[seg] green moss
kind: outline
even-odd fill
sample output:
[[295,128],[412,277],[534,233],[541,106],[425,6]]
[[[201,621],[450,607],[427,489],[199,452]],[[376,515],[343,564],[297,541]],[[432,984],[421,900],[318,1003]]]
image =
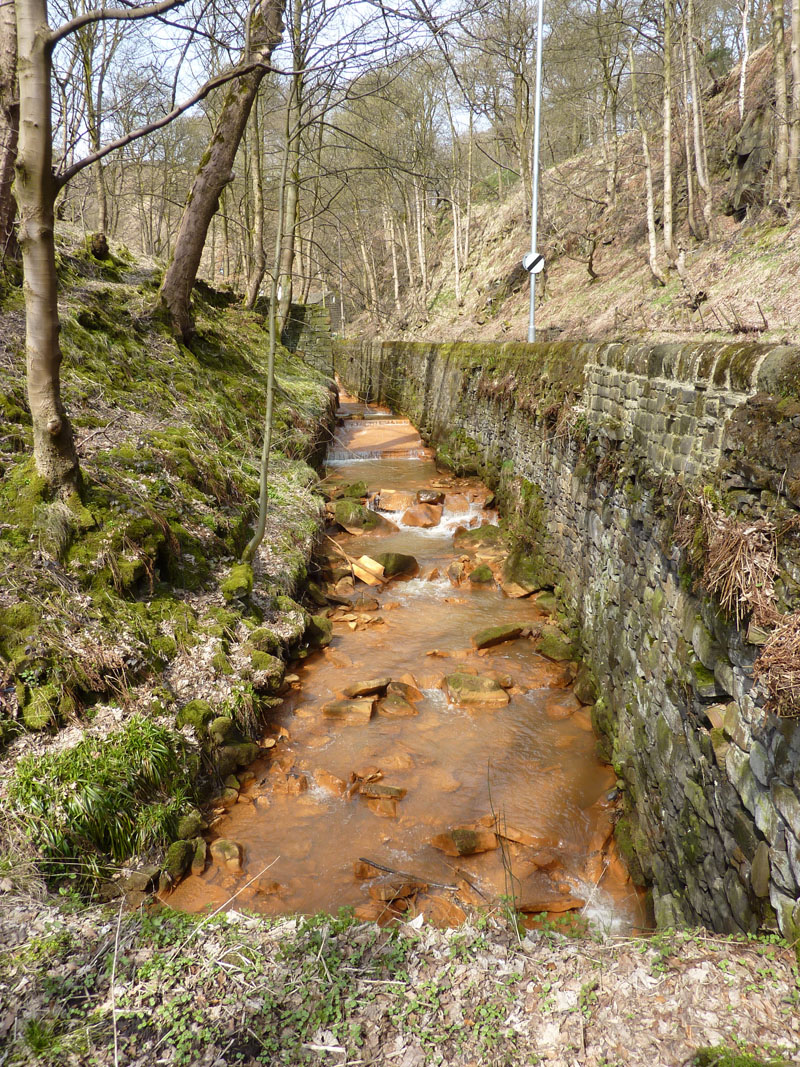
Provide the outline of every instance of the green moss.
[[552,660],[559,661],[568,661],[576,658],[576,651],[570,641],[557,628],[545,626],[542,630],[536,644],[536,650],[542,655]]
[[250,664],[253,672],[267,672],[270,678],[270,680],[278,684],[282,681],[284,673],[284,665],[282,660],[268,653],[257,651],[250,652]]
[[494,582],[494,576],[492,571],[488,564],[481,564],[470,573],[469,577],[469,581],[474,584],[488,584]]
[[221,591],[226,601],[231,601],[248,597],[252,593],[254,579],[252,567],[248,564],[241,563],[233,566],[228,576],[221,584]]
[[366,482],[362,481],[357,482],[345,485],[340,489],[340,495],[345,498],[362,498],[366,497],[368,490]]
[[208,736],[214,745],[220,745],[229,739],[233,739],[234,725],[232,718],[225,716],[219,716],[211,721],[208,725]]
[[29,699],[23,707],[23,719],[27,728],[36,731],[44,729],[55,724],[55,714],[61,698],[61,692],[58,686],[50,683],[33,690]]
[[629,812],[622,815],[615,825],[614,838],[620,853],[625,863],[634,885],[643,886],[647,883],[644,875],[635,842],[638,832],[638,825],[634,815]]
[[216,715],[213,708],[206,700],[196,699],[187,703],[179,712],[176,718],[176,724],[179,728],[188,725],[192,726],[199,737],[205,737],[207,725]]
[[790,1067],[789,1061],[782,1059],[776,1059],[771,1057],[767,1059],[736,1049],[727,1048],[723,1046],[699,1048],[690,1061],[689,1067]]
[[233,668],[227,656],[224,652],[218,651],[211,657],[211,666],[218,675],[228,675],[233,673]]
[[333,635],[333,628],[332,623],[325,615],[315,615],[310,618],[304,637],[310,649],[320,649],[325,647],[331,643]]
[[271,630],[266,627],[258,627],[250,633],[248,640],[248,644],[260,652],[266,652],[274,655],[280,651],[281,646],[281,642],[277,635]]
[[166,663],[172,660],[177,653],[177,642],[172,638],[165,635],[160,635],[153,638],[150,644],[150,648],[155,657],[162,662]]
[[18,548],[26,547],[35,525],[35,519],[38,508],[50,500],[50,492],[46,482],[36,471],[34,461],[30,458],[16,464],[0,482],[0,502],[4,519],[4,527],[0,536]]
[[171,844],[166,853],[163,864],[163,871],[168,877],[170,884],[176,884],[187,872],[193,859],[195,850],[193,843],[187,840],[178,840]]

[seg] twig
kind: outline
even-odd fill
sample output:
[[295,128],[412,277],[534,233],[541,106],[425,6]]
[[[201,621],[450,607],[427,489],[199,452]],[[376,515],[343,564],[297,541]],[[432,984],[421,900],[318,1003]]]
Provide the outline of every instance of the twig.
[[212,919],[254,882],[277,862],[280,856],[276,856],[274,860],[267,865],[221,904],[218,908],[203,919],[194,929],[181,945],[175,948],[170,956],[173,958],[181,952],[196,935],[203,926]]
[[377,869],[409,880],[427,884],[432,887],[448,890],[457,891],[458,887],[457,885],[438,883],[411,873],[402,871],[385,866],[373,860],[363,857],[358,857],[359,861],[367,864]]
[[124,417],[124,413],[120,413],[105,426],[96,429],[90,433],[78,443],[78,448],[81,449],[86,445],[86,443],[99,434],[105,434],[110,428]]
[[114,1049],[114,1061],[115,1067],[119,1067],[117,1017],[115,995],[115,980],[118,957],[121,920],[124,903],[124,895],[120,901],[116,930],[113,961],[111,977],[111,1001]]

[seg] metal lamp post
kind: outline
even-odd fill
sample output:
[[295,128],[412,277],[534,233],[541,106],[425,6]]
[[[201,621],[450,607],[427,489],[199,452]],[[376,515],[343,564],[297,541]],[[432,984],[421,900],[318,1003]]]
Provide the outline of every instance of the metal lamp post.
[[523,265],[530,273],[530,299],[528,337],[529,342],[535,342],[535,285],[536,275],[544,268],[544,261],[537,251],[538,205],[541,100],[542,96],[542,58],[543,14],[544,0],[538,0],[535,94],[535,110],[532,173],[531,238],[530,252],[523,261]]

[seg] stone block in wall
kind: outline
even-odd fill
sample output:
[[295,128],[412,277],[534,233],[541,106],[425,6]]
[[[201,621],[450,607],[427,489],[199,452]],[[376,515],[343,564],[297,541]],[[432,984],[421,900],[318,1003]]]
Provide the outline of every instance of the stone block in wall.
[[771,796],[776,808],[791,829],[796,832],[800,825],[800,799],[791,787],[778,780],[773,780],[771,784]]

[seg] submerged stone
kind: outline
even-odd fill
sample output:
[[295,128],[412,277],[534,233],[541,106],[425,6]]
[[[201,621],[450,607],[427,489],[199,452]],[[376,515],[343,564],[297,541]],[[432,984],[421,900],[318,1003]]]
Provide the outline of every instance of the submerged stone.
[[418,492],[417,498],[421,504],[443,505],[445,502],[445,495],[441,490],[429,489],[424,489]]
[[388,677],[383,677],[355,683],[347,688],[343,691],[345,697],[352,699],[376,695],[385,693],[392,680]]
[[378,703],[378,714],[390,718],[414,717],[418,715],[417,711],[409,701],[403,696],[397,693],[392,693]]
[[404,788],[391,786],[372,780],[364,780],[359,786],[359,791],[362,796],[373,798],[380,798],[385,797],[397,800],[403,799],[407,794],[407,790]]
[[455,532],[453,539],[454,548],[458,552],[467,552],[472,553],[481,548],[494,548],[501,550],[504,543],[504,534],[498,526],[489,524],[473,529],[461,528]]
[[242,868],[242,851],[241,847],[237,842],[227,839],[222,838],[213,842],[210,847],[210,852],[213,859],[219,864],[236,873],[240,872]]
[[356,500],[346,499],[340,499],[334,506],[334,515],[336,523],[352,534],[357,534],[382,528],[388,531],[396,528],[393,524],[376,512],[367,508]]
[[462,827],[453,829],[445,833],[433,837],[430,842],[432,846],[450,856],[472,855],[498,849],[498,839],[496,834],[489,830],[468,828]]
[[416,503],[417,495],[410,491],[381,490],[377,500],[377,505],[381,510],[393,512],[405,511]]
[[375,699],[365,699],[341,700],[331,702],[323,706],[323,714],[326,718],[345,725],[359,725],[368,723],[373,715]]
[[509,641],[518,639],[522,634],[524,627],[518,624],[505,624],[484,629],[474,634],[471,639],[473,647],[478,650],[491,647]]
[[202,838],[197,838],[194,842],[194,852],[191,864],[191,873],[196,876],[201,875],[205,869],[207,858],[207,846],[206,841]]

